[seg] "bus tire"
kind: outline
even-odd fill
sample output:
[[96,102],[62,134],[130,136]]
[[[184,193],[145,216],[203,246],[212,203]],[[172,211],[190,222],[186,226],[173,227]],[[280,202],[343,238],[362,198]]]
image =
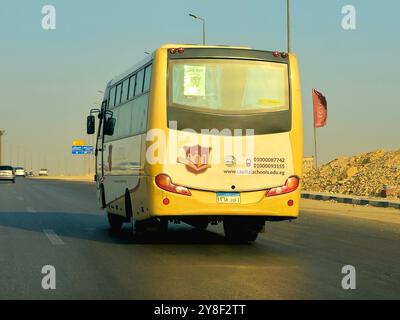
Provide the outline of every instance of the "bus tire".
[[166,220],[161,220],[157,221],[157,226],[156,231],[160,234],[164,234],[168,232],[168,220],[164,219]]
[[132,233],[137,235],[139,236],[143,236],[143,235],[146,231],[146,227],[145,222],[136,220],[132,220]]
[[112,232],[116,232],[120,231],[124,222],[124,218],[120,216],[111,213],[107,213],[109,224]]
[[265,222],[257,220],[241,219],[225,219],[223,223],[225,236],[228,241],[234,243],[243,243],[254,242],[257,238],[260,231],[261,231]]

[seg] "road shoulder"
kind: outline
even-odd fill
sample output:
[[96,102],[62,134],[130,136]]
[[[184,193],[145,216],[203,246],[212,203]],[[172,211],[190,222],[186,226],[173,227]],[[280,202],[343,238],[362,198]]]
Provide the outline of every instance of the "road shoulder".
[[317,213],[323,215],[334,215],[341,216],[345,218],[357,218],[389,223],[396,224],[400,224],[400,212],[398,209],[388,208],[371,207],[370,205],[361,206],[353,204],[348,204],[338,203],[335,201],[324,201],[305,199],[301,199],[300,210],[313,213]]

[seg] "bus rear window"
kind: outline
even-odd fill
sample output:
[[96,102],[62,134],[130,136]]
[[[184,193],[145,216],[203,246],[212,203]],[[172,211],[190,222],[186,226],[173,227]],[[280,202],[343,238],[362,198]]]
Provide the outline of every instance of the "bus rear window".
[[284,111],[289,109],[289,93],[288,68],[287,64],[272,62],[226,59],[184,59],[171,61],[169,67],[169,106],[189,108],[199,111],[218,113],[237,114]]

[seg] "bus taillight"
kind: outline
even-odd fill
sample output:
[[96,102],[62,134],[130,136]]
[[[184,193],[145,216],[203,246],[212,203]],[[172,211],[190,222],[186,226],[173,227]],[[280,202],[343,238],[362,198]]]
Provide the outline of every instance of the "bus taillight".
[[284,194],[294,191],[298,188],[299,184],[299,177],[295,176],[292,176],[288,178],[285,184],[285,185],[278,187],[272,188],[268,190],[267,189],[266,195],[267,197],[272,196]]
[[155,181],[157,186],[162,189],[167,191],[184,195],[191,196],[191,192],[186,187],[180,186],[173,184],[171,179],[168,175],[164,174],[160,174],[156,176]]

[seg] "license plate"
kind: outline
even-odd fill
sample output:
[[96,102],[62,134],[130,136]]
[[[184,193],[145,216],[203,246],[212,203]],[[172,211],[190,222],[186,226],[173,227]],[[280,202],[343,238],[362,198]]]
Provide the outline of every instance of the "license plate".
[[221,203],[221,204],[225,203],[230,204],[238,204],[241,202],[240,193],[222,192],[217,192],[216,197],[216,199],[217,203]]

